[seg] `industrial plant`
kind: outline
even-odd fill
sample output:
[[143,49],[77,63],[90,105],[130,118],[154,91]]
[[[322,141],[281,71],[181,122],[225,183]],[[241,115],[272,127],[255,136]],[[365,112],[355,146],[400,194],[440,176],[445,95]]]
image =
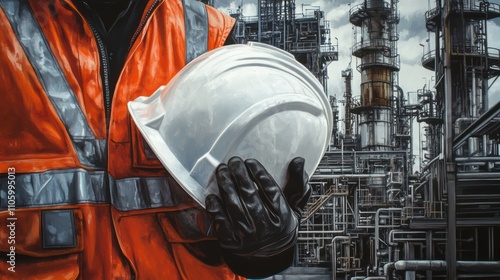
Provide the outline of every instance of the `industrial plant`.
[[[350,49],[355,63],[342,71],[344,93],[331,93],[328,87],[328,66],[338,60],[339,46],[331,33],[334,29],[318,7],[303,5],[296,7],[294,0],[258,0],[258,16],[244,17],[240,8],[231,15],[236,18],[236,37],[239,42],[258,41],[273,45],[291,53],[317,77],[330,97],[335,122],[331,144],[310,182],[313,192],[302,218],[294,266],[270,279],[349,279],[353,280],[400,279],[500,279],[500,103],[489,104],[489,89],[500,75],[500,46],[489,45],[488,23],[500,16],[500,5],[486,0],[430,0],[431,7],[422,17],[433,46],[421,59],[422,67],[432,71],[435,78],[430,86],[419,89],[403,89],[399,84],[400,57],[406,54],[398,52],[399,0],[365,0],[350,4],[349,20],[353,27],[354,42]],[[352,84],[354,74],[361,76],[361,85]],[[421,159],[415,163],[415,148],[420,149]],[[337,94],[344,96],[342,102],[336,99]],[[409,91],[418,98],[409,99]]]

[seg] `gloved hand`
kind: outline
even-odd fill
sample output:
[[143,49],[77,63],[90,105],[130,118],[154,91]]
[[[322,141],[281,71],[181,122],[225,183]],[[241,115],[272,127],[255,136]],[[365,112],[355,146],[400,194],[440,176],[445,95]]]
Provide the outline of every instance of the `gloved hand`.
[[302,211],[310,195],[310,188],[308,184],[308,176],[304,170],[304,159],[299,157],[292,160],[288,168],[288,181],[283,192],[265,168],[256,159],[249,159],[245,161],[238,157],[232,157],[227,164],[221,164],[216,171],[216,175],[221,197],[210,195],[206,198],[206,208],[213,221],[215,232],[221,246],[226,263],[235,273],[243,276],[260,278],[272,275],[286,269],[293,260],[295,244]]

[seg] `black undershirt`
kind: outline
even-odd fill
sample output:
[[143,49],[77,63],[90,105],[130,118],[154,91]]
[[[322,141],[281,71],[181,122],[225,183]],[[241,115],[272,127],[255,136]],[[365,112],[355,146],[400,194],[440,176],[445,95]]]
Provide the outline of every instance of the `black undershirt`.
[[[125,60],[132,43],[132,39],[141,21],[143,13],[149,0],[73,0],[76,5],[90,22],[97,30],[105,45],[108,59],[109,71],[109,85],[111,94],[113,96],[117,81],[124,65]],[[234,39],[233,31],[224,44],[227,45],[237,43]]]
[[96,28],[106,48],[109,68],[109,83],[111,95],[113,94],[118,79],[130,47],[132,43],[132,39],[141,21],[143,12],[149,0],[74,0],[75,3],[94,27]]

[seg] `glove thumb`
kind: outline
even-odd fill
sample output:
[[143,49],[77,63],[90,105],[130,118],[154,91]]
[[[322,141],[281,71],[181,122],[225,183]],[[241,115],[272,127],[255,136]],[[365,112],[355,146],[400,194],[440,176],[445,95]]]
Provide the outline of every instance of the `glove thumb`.
[[310,196],[311,190],[308,181],[309,177],[307,173],[304,168],[305,163],[305,159],[301,157],[295,157],[290,163],[288,169],[288,180],[283,192],[291,208],[301,217],[304,208]]

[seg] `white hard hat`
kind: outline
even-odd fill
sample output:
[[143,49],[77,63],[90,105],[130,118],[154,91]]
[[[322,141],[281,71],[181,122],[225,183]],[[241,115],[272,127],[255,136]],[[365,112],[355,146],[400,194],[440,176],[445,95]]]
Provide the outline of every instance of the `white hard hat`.
[[233,156],[239,156],[244,159],[253,158],[259,160],[282,188],[286,184],[288,163],[297,156],[305,158],[305,169],[309,176],[313,173],[329,144],[332,127],[332,114],[328,99],[316,78],[290,54],[277,48],[265,44],[253,43],[226,46],[208,52],[189,63],[165,86],[160,87],[151,97],[140,97],[128,103],[130,114],[145,139],[164,166],[175,179],[200,205],[205,206],[205,197],[211,193],[219,194],[214,174],[216,167]]

